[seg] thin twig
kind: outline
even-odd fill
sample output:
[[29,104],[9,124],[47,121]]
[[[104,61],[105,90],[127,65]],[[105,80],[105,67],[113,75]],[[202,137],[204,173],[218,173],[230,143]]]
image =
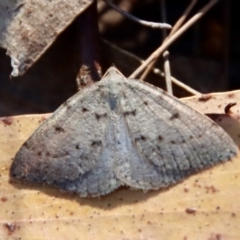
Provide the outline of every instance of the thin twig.
[[[172,95],[173,95],[173,91],[171,79],[170,63],[169,60],[169,53],[167,50],[163,53],[163,57],[164,65],[163,63],[165,76],[166,86],[167,92]],[[166,12],[166,7],[165,0],[161,0],[161,9],[162,21],[165,22],[167,21]],[[162,30],[163,34],[163,42],[164,42],[167,36],[166,28]]]
[[[144,62],[145,61],[135,55],[131,53],[126,51],[127,50],[119,49],[119,48],[115,46],[110,44],[110,43],[105,40],[102,40],[104,44],[104,45],[109,46],[114,49],[118,51],[122,54],[128,56],[135,61],[131,62],[135,65],[135,63],[140,63],[140,64]],[[171,76],[171,81],[176,85],[193,95],[200,94],[201,94],[194,89],[189,86],[186,85],[175,78]],[[163,72],[158,68],[153,68],[153,73],[164,78],[165,76]]]
[[104,2],[110,6],[122,15],[142,25],[153,28],[158,28],[162,29],[163,28],[170,29],[172,28],[171,25],[170,25],[166,23],[159,23],[153,22],[142,20],[124,11],[120,9],[109,0],[104,0]]
[[[169,35],[164,41],[165,41],[171,36],[180,28],[187,17],[196,3],[198,1],[196,0],[192,0],[191,2],[185,11],[179,19],[174,25]],[[149,73],[155,64],[157,60],[157,58],[151,62],[147,67],[139,79],[143,81]]]
[[197,2],[197,0],[192,0],[188,7],[187,8],[179,19],[174,25],[170,33],[169,32],[169,36],[170,36],[176,32],[182,25],[185,21],[191,11]]
[[149,58],[138,67],[130,76],[130,78],[136,78],[150,63],[160,55],[162,54],[164,50],[172,44],[178,37],[182,35],[183,31],[184,32],[198,20],[215,4],[219,1],[217,0],[212,0],[207,4],[196,14],[189,20],[176,32],[171,36],[156,50],[151,54]]
[[[192,94],[193,95],[197,95],[201,94],[201,93],[192,88],[185,84],[175,78],[171,76],[171,81],[176,85],[180,87],[186,91]],[[153,71],[154,73],[163,77],[165,77],[164,73],[157,68],[153,68]]]
[[165,75],[166,87],[168,93],[172,95],[173,95],[173,91],[172,87],[171,76],[170,66],[169,57],[169,53],[170,52],[166,51],[163,53],[164,65],[164,71]]

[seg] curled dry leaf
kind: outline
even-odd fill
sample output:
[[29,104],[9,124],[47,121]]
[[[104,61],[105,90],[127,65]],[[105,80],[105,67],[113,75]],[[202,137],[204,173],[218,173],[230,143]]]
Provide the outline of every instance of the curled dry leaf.
[[185,103],[186,103],[193,108],[197,109],[200,112],[204,114],[209,114],[213,113],[218,114],[224,114],[225,112],[225,107],[229,105],[230,104],[235,103],[237,104],[232,105],[231,108],[231,112],[234,114],[240,114],[240,90],[234,91],[221,93],[207,94],[202,95],[184,98],[181,100]]
[[[0,239],[22,239],[29,240],[39,236],[43,239],[49,239],[52,235],[56,239],[78,239],[159,239],[159,235],[163,239],[221,239],[238,239],[240,219],[239,202],[235,200],[240,198],[240,159],[233,159],[229,162],[222,164],[191,177],[179,184],[164,191],[144,192],[122,188],[105,197],[93,199],[82,199],[74,195],[68,195],[46,186],[34,186],[23,184],[9,183],[9,167],[16,152],[23,143],[46,117],[42,115],[26,115],[11,118],[11,120],[0,121],[0,144],[1,148],[0,173],[0,199],[1,203],[0,214]],[[240,139],[236,133],[240,133],[238,115],[233,115],[221,118],[222,125],[226,130],[236,134],[234,139],[237,145],[240,146]],[[197,211],[193,215],[185,211],[194,207]],[[196,101],[197,98],[183,101]],[[201,108],[198,103],[194,109]],[[222,96],[213,94],[213,98]],[[208,110],[213,113],[215,109],[211,111],[210,106]]]
[[72,23],[72,21],[88,7],[94,0],[70,0],[66,1],[62,0],[42,1],[36,0],[15,0],[13,1],[4,1],[0,3],[0,46],[7,49],[7,53],[12,59],[12,65],[13,69],[12,76],[22,75],[36,60],[40,58],[43,54],[55,40],[60,33],[68,26]]
[[[208,100],[204,101],[199,100],[199,96],[190,97],[181,99],[183,102],[196,109],[200,112],[207,115],[224,128],[227,133],[233,138],[235,142],[238,142],[240,137],[240,124],[239,126],[240,118],[240,90],[228,92],[223,93],[207,94],[212,96]],[[229,113],[225,113],[225,109],[231,106]]]

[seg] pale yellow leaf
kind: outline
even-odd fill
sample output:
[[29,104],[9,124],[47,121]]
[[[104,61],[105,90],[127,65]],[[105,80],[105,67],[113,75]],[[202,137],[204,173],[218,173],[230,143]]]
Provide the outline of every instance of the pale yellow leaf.
[[[43,115],[27,115],[1,119],[0,124],[0,147],[1,151],[0,166],[0,239],[22,239],[26,240],[39,239],[63,239],[70,240],[75,239],[88,240],[126,239],[133,240],[143,239],[164,240],[189,240],[193,239],[206,240],[239,240],[240,231],[239,227],[240,223],[240,159],[236,158],[231,161],[202,172],[191,177],[179,184],[166,190],[145,193],[125,188],[120,189],[102,198],[86,199],[60,192],[47,186],[32,186],[24,184],[9,184],[9,168],[16,152],[24,142],[47,116]],[[234,138],[238,146],[240,145],[239,136],[239,121],[237,115],[228,116],[224,115],[221,122],[226,129],[235,134]],[[205,104],[211,108],[213,99],[195,105],[195,109],[201,109],[200,105]],[[190,103],[196,100],[192,98],[184,101]],[[219,98],[225,95],[220,93]],[[221,113],[225,112],[221,108]]]

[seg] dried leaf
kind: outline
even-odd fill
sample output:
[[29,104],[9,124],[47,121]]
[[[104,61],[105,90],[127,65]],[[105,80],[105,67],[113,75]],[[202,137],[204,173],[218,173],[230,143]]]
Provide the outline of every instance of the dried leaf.
[[[240,188],[240,159],[235,159],[193,176],[181,183],[164,191],[144,192],[122,188],[105,197],[94,199],[82,199],[73,195],[68,195],[46,186],[32,186],[24,184],[9,184],[9,167],[16,152],[24,142],[47,116],[43,115],[27,115],[16,117],[1,119],[0,124],[0,144],[1,148],[0,169],[0,198],[1,202],[0,215],[0,239],[36,239],[36,236],[41,236],[41,239],[70,239],[92,239],[159,239],[159,235],[163,239],[238,239],[239,234],[240,214],[239,208]],[[227,130],[231,128],[233,132],[239,132],[239,119],[234,115],[225,116],[222,120],[225,124]],[[236,143],[240,147],[240,138],[235,138]],[[202,102],[196,105],[196,109],[200,108]],[[197,101],[192,98],[190,102]],[[210,106],[209,111],[213,112]],[[216,94],[211,94],[215,98]],[[217,94],[220,98],[222,94]]]
[[68,26],[72,23],[73,20],[91,4],[94,0],[69,0],[67,1],[61,0],[43,1],[35,0],[16,0],[12,1],[4,1],[0,3],[0,46],[7,49],[7,53],[12,59],[12,64],[13,70],[12,75],[15,76],[21,75],[35,62],[36,62],[55,40],[60,33]]

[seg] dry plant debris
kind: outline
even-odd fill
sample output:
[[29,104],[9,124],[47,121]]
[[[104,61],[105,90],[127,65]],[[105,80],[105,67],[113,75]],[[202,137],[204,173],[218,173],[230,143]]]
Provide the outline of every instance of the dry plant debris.
[[72,23],[74,19],[88,7],[94,0],[70,0],[66,1],[62,0],[42,1],[36,0],[15,0],[13,1],[4,1],[0,3],[0,46],[7,49],[7,54],[11,57],[13,70],[12,75],[15,76],[21,75],[39,59],[42,55],[52,44],[63,30]]
[[[0,239],[15,239],[19,238],[27,240],[34,239],[39,235],[43,239],[48,239],[52,237],[61,239],[83,239],[159,239],[159,235],[164,239],[174,240],[179,239],[227,239],[234,240],[239,238],[240,211],[238,199],[240,198],[240,159],[237,158],[191,177],[185,181],[165,191],[150,192],[144,193],[127,189],[120,189],[107,196],[96,199],[81,199],[76,196],[67,195],[56,190],[45,186],[40,187],[18,184],[9,184],[9,168],[16,152],[24,142],[47,116],[43,115],[26,115],[0,120],[0,129],[1,137],[0,141],[1,149],[0,174],[0,199],[1,203],[0,214]],[[234,110],[235,106],[231,110],[235,113],[222,119],[221,123],[227,131],[231,128],[234,133],[236,145],[240,146],[240,133],[238,116]],[[202,105],[208,104],[207,113],[215,111],[210,109],[219,103],[214,98],[225,98],[233,93],[224,94],[212,94],[212,103],[198,101],[199,95],[191,99],[183,99],[190,104],[195,102],[195,109],[204,111]],[[217,108],[220,113],[224,113],[224,109]],[[193,214],[189,214],[193,209],[197,210]],[[240,94],[234,92],[236,99]]]

